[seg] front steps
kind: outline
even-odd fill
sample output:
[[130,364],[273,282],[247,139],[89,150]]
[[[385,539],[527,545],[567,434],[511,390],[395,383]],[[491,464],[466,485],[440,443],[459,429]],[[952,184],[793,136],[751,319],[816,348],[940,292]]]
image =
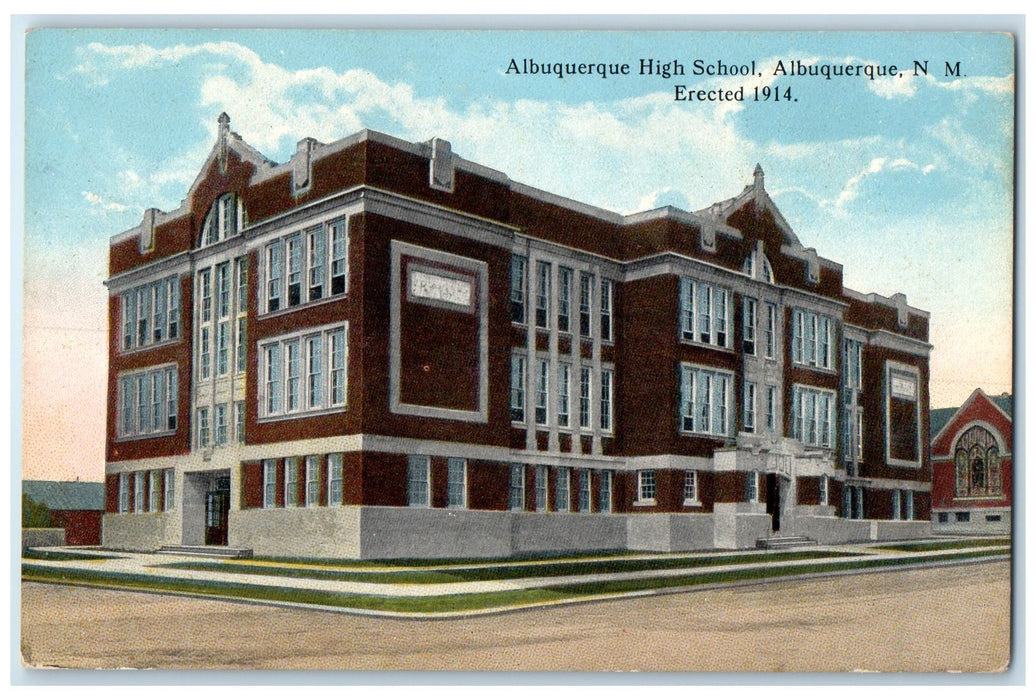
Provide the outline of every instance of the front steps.
[[222,546],[200,546],[182,545],[180,546],[163,546],[156,552],[159,554],[165,554],[186,555],[198,557],[226,559],[232,559],[251,558],[253,555],[253,549],[245,549]]
[[804,536],[788,536],[774,535],[770,537],[756,540],[756,549],[782,549],[794,547],[807,546],[816,545],[815,540]]

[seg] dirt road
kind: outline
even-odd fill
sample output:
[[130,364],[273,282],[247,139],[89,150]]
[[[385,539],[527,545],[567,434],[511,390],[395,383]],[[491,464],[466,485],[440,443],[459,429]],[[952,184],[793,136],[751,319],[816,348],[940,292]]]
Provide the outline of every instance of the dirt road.
[[24,665],[82,668],[312,669],[744,671],[992,671],[1005,668],[1009,658],[1010,604],[1010,565],[999,563],[871,574],[551,608],[451,621],[391,620],[205,600],[28,583],[22,585],[22,652]]

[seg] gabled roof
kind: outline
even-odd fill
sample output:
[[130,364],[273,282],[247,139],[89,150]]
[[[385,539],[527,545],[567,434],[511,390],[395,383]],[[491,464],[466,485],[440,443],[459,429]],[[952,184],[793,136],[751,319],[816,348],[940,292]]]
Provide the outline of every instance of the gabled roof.
[[785,242],[794,249],[799,250],[803,247],[794,231],[764,188],[764,173],[761,165],[757,164],[753,174],[753,183],[749,185],[736,197],[715,203],[694,213],[700,216],[714,219],[722,223],[726,223],[728,218],[750,201],[754,200],[758,207],[770,212],[778,228],[785,238]]
[[23,480],[22,485],[23,493],[27,495],[33,500],[46,506],[51,510],[88,511],[103,511],[105,506],[105,485],[100,482],[67,482],[36,480]]
[[969,397],[960,407],[935,409],[930,411],[930,425],[931,443],[934,445],[946,428],[980,396],[1004,414],[1008,421],[1013,421],[1013,396],[1005,393],[991,398],[980,388],[976,388]]

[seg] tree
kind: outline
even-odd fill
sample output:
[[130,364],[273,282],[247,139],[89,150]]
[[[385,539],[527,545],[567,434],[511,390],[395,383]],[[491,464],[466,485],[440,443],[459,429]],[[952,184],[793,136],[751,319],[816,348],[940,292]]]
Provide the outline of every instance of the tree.
[[32,499],[27,494],[23,494],[22,501],[22,528],[47,528],[52,527],[51,522],[51,514],[49,508],[43,504]]

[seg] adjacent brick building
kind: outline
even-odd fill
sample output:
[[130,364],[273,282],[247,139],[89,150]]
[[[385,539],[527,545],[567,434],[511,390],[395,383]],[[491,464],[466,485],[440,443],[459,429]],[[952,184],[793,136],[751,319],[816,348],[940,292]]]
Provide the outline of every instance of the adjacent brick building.
[[140,226],[112,238],[110,264],[110,348],[105,545],[144,550],[167,544],[229,544],[271,555],[374,557],[471,556],[547,550],[738,548],[777,532],[837,541],[910,537],[928,532],[930,510],[928,313],[908,306],[904,296],[864,295],[842,287],[842,267],[804,247],[765,191],[762,168],[739,196],[694,213],[669,207],[623,216],[514,182],[502,173],[460,158],[440,139],[414,144],[368,130],[327,145],[305,138],[287,164],[273,164],[229,130],[229,119],[221,114],[218,141],[179,209],[168,213],[148,209]]
[[933,438],[931,453],[933,474],[932,487],[932,530],[938,534],[1009,534],[1011,529],[1013,466],[1012,449],[1013,401],[1010,395],[990,397],[977,388],[960,408],[932,410]]

